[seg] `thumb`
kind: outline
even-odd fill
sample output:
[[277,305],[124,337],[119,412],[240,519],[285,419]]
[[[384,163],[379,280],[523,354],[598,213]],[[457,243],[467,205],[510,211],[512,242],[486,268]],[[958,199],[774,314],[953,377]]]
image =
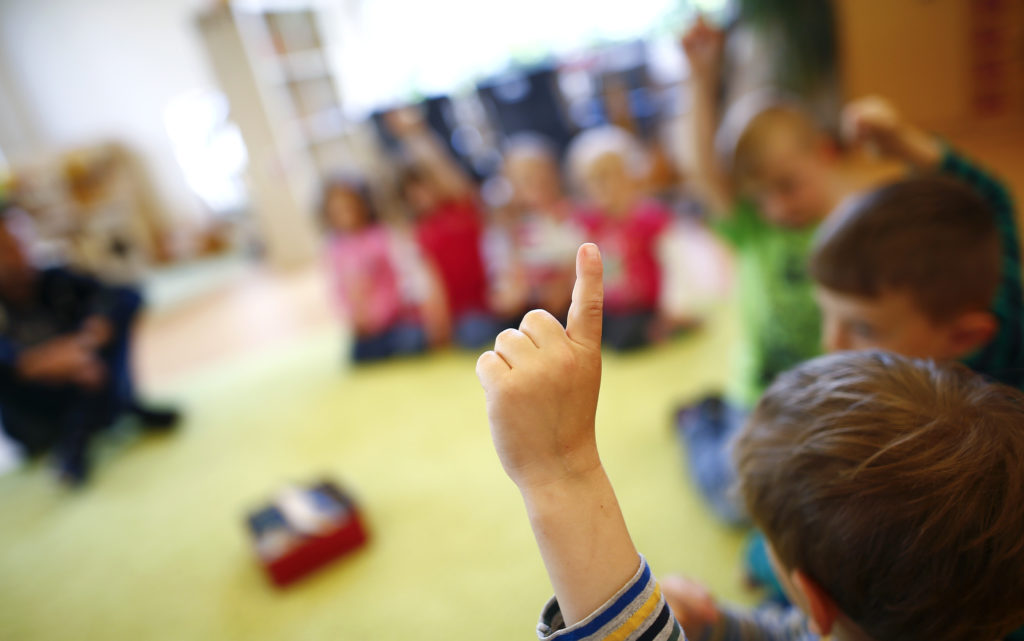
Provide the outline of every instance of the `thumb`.
[[595,349],[600,349],[602,330],[602,320],[604,295],[603,290],[603,267],[598,247],[591,243],[586,243],[579,248],[576,261],[576,269],[577,277],[572,294],[572,300],[567,319],[567,333],[570,339],[579,344]]

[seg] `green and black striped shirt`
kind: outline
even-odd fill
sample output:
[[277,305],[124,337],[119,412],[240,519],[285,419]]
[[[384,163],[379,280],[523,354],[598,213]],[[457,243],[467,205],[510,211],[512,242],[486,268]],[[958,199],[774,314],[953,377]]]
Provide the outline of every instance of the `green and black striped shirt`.
[[974,370],[995,380],[1019,389],[1024,389],[1024,321],[1022,317],[1021,254],[1015,208],[1009,191],[999,180],[952,149],[947,149],[940,166],[941,172],[964,182],[970,186],[989,203],[1001,238],[1002,264],[1002,278],[991,308],[999,323],[998,331],[993,341],[962,361]]

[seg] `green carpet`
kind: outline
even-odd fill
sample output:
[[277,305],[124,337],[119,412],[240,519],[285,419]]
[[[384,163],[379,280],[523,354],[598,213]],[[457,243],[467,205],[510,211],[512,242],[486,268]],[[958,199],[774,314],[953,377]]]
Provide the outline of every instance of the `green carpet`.
[[[0,478],[0,640],[267,640],[529,639],[550,590],[514,486],[504,477],[490,444],[482,395],[473,373],[474,355],[451,353],[345,372],[338,365],[339,339],[332,331],[213,368],[155,392],[183,403],[189,421],[172,437],[112,436],[102,445],[94,483],[78,493],[58,488],[45,465],[34,465]],[[607,355],[598,429],[603,455],[636,542],[658,572],[684,571],[706,581],[723,597],[740,597],[737,564],[740,537],[715,524],[686,485],[678,449],[669,427],[670,407],[723,382],[732,328],[725,322],[652,351],[626,356]],[[313,481],[325,475],[348,485],[364,506],[374,538],[367,548],[284,592],[270,588],[253,559],[242,523],[244,514],[286,481]]]

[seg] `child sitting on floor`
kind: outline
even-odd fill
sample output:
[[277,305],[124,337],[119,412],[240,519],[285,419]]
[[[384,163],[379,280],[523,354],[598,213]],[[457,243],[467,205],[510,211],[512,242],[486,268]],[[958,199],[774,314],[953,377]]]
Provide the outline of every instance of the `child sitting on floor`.
[[37,456],[53,448],[61,481],[76,486],[87,482],[91,471],[90,446],[96,435],[127,415],[136,418],[146,429],[167,431],[175,426],[181,417],[176,410],[151,408],[141,401],[136,388],[131,356],[135,324],[144,305],[141,296],[131,288],[103,283],[90,276],[61,267],[37,268],[29,258],[33,237],[29,215],[11,202],[0,203],[0,421],[5,432],[30,456]]
[[723,34],[699,19],[682,40],[691,73],[693,179],[713,217],[716,229],[736,250],[741,335],[736,362],[724,400],[716,395],[679,412],[677,423],[697,486],[718,515],[732,524],[743,521],[742,513],[726,495],[733,479],[726,446],[767,384],[779,373],[819,353],[821,321],[806,263],[817,224],[848,194],[875,183],[899,170],[843,153],[793,101],[766,93],[749,94],[730,107],[716,135],[716,98]]
[[504,150],[503,176],[511,188],[511,196],[508,208],[510,223],[503,229],[508,256],[498,277],[498,289],[513,293],[504,300],[505,316],[520,318],[527,309],[542,308],[563,319],[568,309],[576,250],[582,241],[582,230],[573,218],[574,206],[563,191],[557,155],[552,145],[539,135],[519,134],[510,140]]
[[415,218],[416,237],[425,257],[436,273],[443,287],[455,342],[460,346],[473,349],[481,347],[491,340],[500,328],[491,311],[488,299],[488,283],[482,252],[483,221],[477,203],[474,185],[442,147],[415,108],[410,107],[389,112],[386,120],[390,129],[400,140],[409,159],[400,174],[399,187],[402,196]]
[[744,612],[723,608],[704,595],[668,607],[646,561],[637,554],[598,452],[594,431],[601,372],[602,267],[596,246],[584,245],[579,252],[573,301],[565,328],[543,310],[529,313],[518,330],[506,330],[476,364],[484,388],[493,440],[504,470],[519,488],[556,597],[543,611],[538,631],[540,639],[672,639],[689,638],[911,641],[962,641],[998,638],[1024,622],[1024,548],[1022,544],[1024,485],[1024,395],[1010,387],[988,383],[960,366],[944,366],[883,353],[843,353],[815,359],[779,377],[759,402],[735,446],[740,491],[750,516],[767,533],[770,555],[797,610]]
[[588,240],[599,245],[606,259],[605,285],[607,298],[604,343],[615,350],[628,350],[647,345],[658,330],[664,266],[659,259],[659,246],[672,219],[672,212],[658,201],[643,198],[642,184],[647,168],[647,161],[642,149],[634,138],[624,130],[610,125],[583,132],[573,142],[569,151],[569,169],[589,202],[577,216]]
[[903,121],[893,107],[881,98],[867,98],[849,105],[843,116],[851,138],[908,164],[918,172],[914,177],[886,186],[847,203],[823,229],[810,262],[824,316],[824,344],[829,351],[870,348],[888,349],[905,355],[959,361],[988,377],[1018,388],[1024,388],[1024,317],[1022,313],[1021,266],[1016,213],[1008,191],[998,180],[934,137]]
[[396,231],[379,221],[366,186],[362,181],[351,178],[336,178],[326,184],[322,203],[323,217],[329,231],[328,258],[335,296],[343,315],[351,325],[354,335],[351,358],[358,363],[423,352],[442,335],[446,324],[442,299],[428,269],[416,255],[402,255],[416,252],[416,245],[401,243]]

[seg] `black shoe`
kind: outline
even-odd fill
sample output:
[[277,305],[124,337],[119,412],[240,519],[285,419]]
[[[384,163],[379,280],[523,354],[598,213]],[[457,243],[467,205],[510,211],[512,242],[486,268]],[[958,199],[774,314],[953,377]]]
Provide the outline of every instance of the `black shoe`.
[[59,479],[62,483],[71,488],[78,488],[83,486],[87,482],[90,475],[90,465],[84,451],[79,450],[74,452],[59,454],[56,465]]
[[135,402],[129,408],[129,412],[140,420],[144,428],[156,431],[163,431],[170,430],[176,427],[181,420],[181,414],[178,410],[171,408],[161,408],[147,407]]
[[673,415],[673,430],[680,433],[688,430],[694,426],[709,422],[721,424],[726,406],[724,399],[716,393],[702,398],[696,403],[677,407]]

